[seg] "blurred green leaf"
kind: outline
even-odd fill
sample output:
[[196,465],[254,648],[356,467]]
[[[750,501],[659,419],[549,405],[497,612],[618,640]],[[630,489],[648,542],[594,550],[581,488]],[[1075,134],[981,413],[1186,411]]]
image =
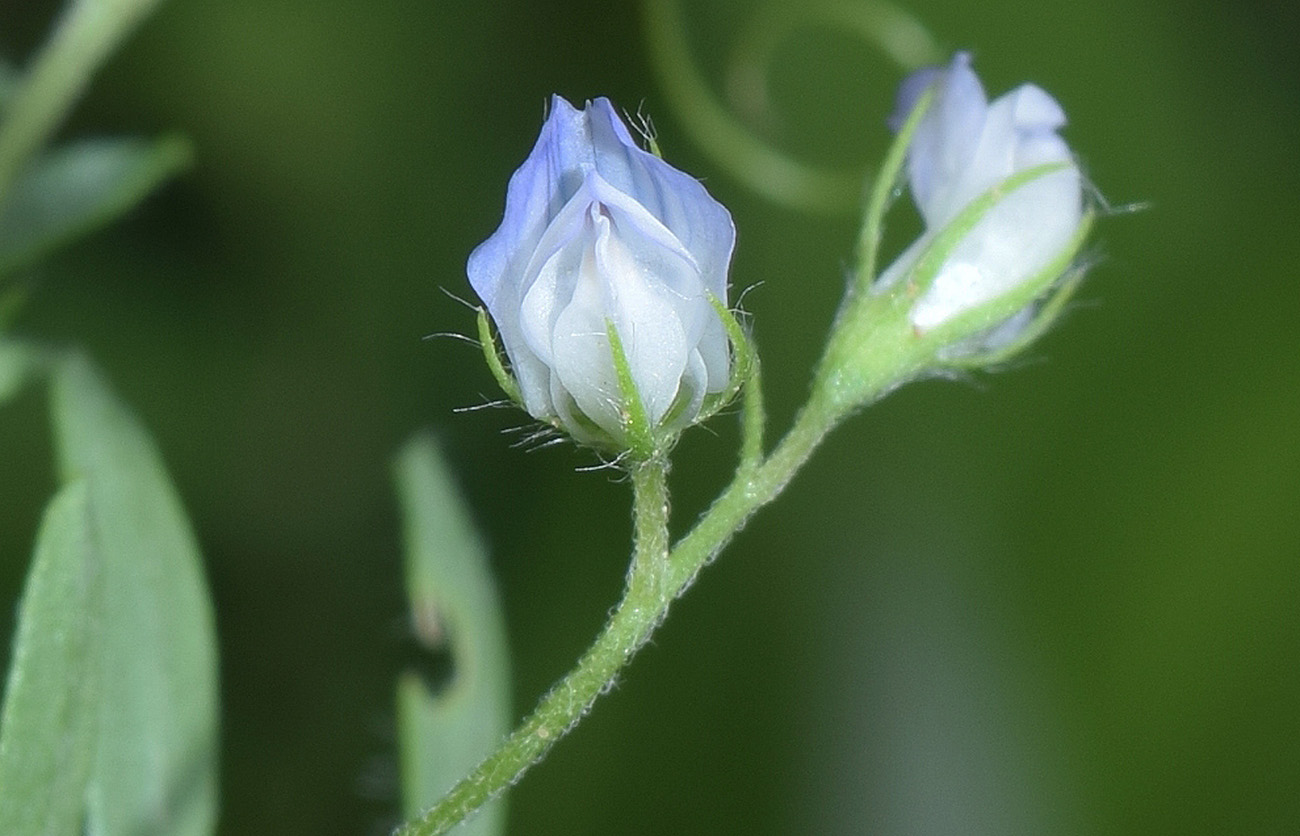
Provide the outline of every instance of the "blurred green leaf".
[[24,343],[0,338],[0,404],[18,392],[25,383],[30,375],[36,362],[33,350]]
[[[504,620],[484,549],[435,441],[425,433],[411,440],[396,457],[395,473],[405,527],[407,588],[411,603],[412,627],[423,650],[431,655],[450,650],[451,678],[443,687],[430,683],[414,670],[399,677],[397,700],[404,811],[409,819],[431,806],[501,741],[509,727],[509,665]],[[484,807],[460,832],[482,836],[504,833],[505,809],[501,798]]]
[[12,286],[8,287],[0,286],[0,333],[2,333],[12,321],[26,299],[25,289],[18,286]]
[[0,275],[29,265],[53,249],[110,222],[140,203],[147,195],[190,163],[193,153],[187,140],[173,136],[154,140],[131,138],[97,139],[77,142],[39,156],[16,180],[0,211]]
[[20,75],[8,61],[0,60],[0,119],[4,114],[4,110],[14,94],[18,86]]
[[0,725],[0,832],[9,836],[76,836],[82,832],[85,791],[95,754],[95,706],[99,672],[95,646],[98,633],[101,579],[99,556],[95,547],[86,484],[78,480],[61,489],[49,506],[36,541],[35,554],[20,607],[14,653]]
[[88,830],[100,836],[199,836],[212,832],[216,815],[218,721],[216,651],[212,612],[202,573],[199,551],[178,497],[152,440],[106,385],[99,372],[82,355],[72,354],[55,366],[52,383],[52,416],[63,480],[87,479],[102,570],[101,686],[98,749],[88,791]]
[[21,79],[12,78],[0,128],[0,204],[6,202],[16,179],[52,135],[88,84],[93,74],[127,35],[157,4],[158,0],[71,0],[65,6],[48,38],[28,64]]

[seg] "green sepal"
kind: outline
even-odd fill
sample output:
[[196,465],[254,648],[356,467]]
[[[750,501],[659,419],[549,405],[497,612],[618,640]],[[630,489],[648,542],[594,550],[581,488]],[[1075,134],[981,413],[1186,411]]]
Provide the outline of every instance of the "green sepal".
[[[995,205],[1017,189],[1073,164],[1061,161],[1033,167],[1006,178],[973,200],[931,241],[907,272],[887,287],[847,295],[814,381],[814,398],[824,400],[832,412],[846,412],[862,406],[895,386],[929,369],[974,366],[977,354],[1002,360],[1046,329],[1069,296],[1049,293],[1068,271],[1091,227],[1092,213],[1085,213],[1070,242],[1043,269],[1010,287],[993,299],[974,306],[928,330],[917,329],[908,318],[917,298],[930,286],[954,250]],[[1038,317],[1028,324],[1028,334],[983,352],[979,339],[1037,300],[1050,295]],[[1068,281],[1060,289],[1072,293]]]
[[758,359],[750,339],[732,311],[711,292],[705,291],[707,299],[719,318],[728,337],[732,352],[733,361],[727,387],[723,391],[706,397],[696,422],[707,420],[731,402],[755,373]]
[[[1094,215],[1088,212],[1075,238],[1063,254],[1040,273],[1030,284],[1038,285],[1056,275],[1056,284],[1039,305],[1031,320],[1019,329],[1010,341],[985,348],[976,343],[976,348],[963,351],[960,344],[941,349],[938,356],[946,366],[957,368],[973,368],[994,365],[1004,362],[1022,351],[1042,336],[1056,321],[1082,282],[1085,271],[1082,267],[1070,267],[1090,230]],[[978,309],[970,313],[978,315]],[[1035,303],[1031,299],[1026,305]]]
[[[1095,214],[1086,211],[1069,243],[1044,268],[994,299],[972,307],[924,332],[925,342],[939,346],[936,357],[954,366],[969,366],[1000,362],[1026,346],[1047,329],[1076,289],[1082,277],[1081,272],[1071,273],[1070,269],[1091,230]],[[1008,343],[983,352],[978,349],[963,351],[962,347],[972,337],[994,328],[1045,296],[1042,307],[1021,333]],[[956,347],[945,355],[946,346]]]
[[853,294],[867,293],[875,279],[875,271],[884,225],[884,217],[897,192],[911,142],[921,122],[935,99],[935,87],[931,84],[918,99],[888,150],[879,172],[872,186],[858,240],[858,267],[853,286]]
[[737,394],[743,390],[741,463],[743,467],[757,466],[762,457],[765,411],[762,393],[760,360],[751,339],[730,308],[710,292],[706,291],[707,297],[723,325],[731,346],[733,363],[727,388],[722,392],[705,399],[700,415],[695,419],[697,423],[706,420],[733,401]]
[[623,345],[612,320],[606,320],[606,331],[621,399],[620,408],[620,419],[627,446],[633,456],[643,461],[650,459],[659,450],[648,415],[633,376]]
[[[964,241],[989,212],[1015,191],[1043,177],[1072,167],[1074,163],[1062,161],[1042,164],[1015,173],[994,185],[966,205],[927,245],[894,290],[902,291],[909,299],[917,299],[927,291],[958,246]],[[1028,294],[1028,299],[1034,298],[1044,289],[1041,281],[1033,281],[1042,274],[1037,274],[998,298],[1004,298],[1029,284],[1036,290]],[[949,322],[945,322],[929,331],[946,330]],[[964,314],[952,318],[951,323],[966,318]],[[983,310],[987,304],[976,306],[975,310]],[[1048,282],[1057,278],[1053,275]]]
[[477,327],[479,341],[488,367],[502,390],[517,406],[525,407],[521,391],[517,382],[504,366],[491,328],[486,310],[480,306],[477,310]]

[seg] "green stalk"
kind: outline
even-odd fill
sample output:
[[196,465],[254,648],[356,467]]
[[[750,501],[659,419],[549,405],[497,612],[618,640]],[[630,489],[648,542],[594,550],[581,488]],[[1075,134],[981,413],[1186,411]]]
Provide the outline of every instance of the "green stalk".
[[[668,505],[666,461],[659,457],[634,465],[631,472],[635,494],[636,550],[624,597],[599,637],[571,671],[544,697],[533,714],[520,725],[501,746],[422,818],[397,830],[397,836],[436,836],[444,833],[518,779],[581,719],[663,620],[671,604],[756,511],[777,497],[843,414],[825,400],[813,398],[774,452],[754,469],[744,469],[690,532],[669,552],[667,536]],[[892,380],[881,380],[881,391],[892,385]]]
[[667,460],[658,456],[634,465],[631,474],[634,488],[635,524],[635,551],[623,599],[598,638],[573,669],[541,701],[536,709],[501,745],[420,820],[398,829],[398,836],[428,836],[445,833],[515,781],[577,723],[598,696],[613,682],[618,672],[644,643],[662,618],[677,591],[669,591]]
[[8,108],[0,128],[0,203],[23,165],[47,141],[84,90],[96,70],[137,23],[157,4],[158,0],[74,0],[60,19],[53,34],[38,53]]
[[[624,597],[595,643],[504,744],[419,820],[402,826],[396,836],[435,836],[446,832],[515,781],[581,718],[663,620],[671,604],[759,508],[775,500],[829,432],[848,414],[914,376],[933,354],[934,347],[914,338],[905,314],[891,309],[908,301],[895,294],[874,298],[868,281],[860,278],[849,291],[815,378],[811,396],[773,453],[763,457],[764,416],[758,358],[740,325],[718,299],[711,300],[730,333],[743,384],[741,461],[734,479],[694,527],[669,551],[668,534],[667,454],[649,438],[647,423],[616,332],[607,326],[629,418],[636,533],[636,546]],[[894,141],[873,194],[859,245],[859,258],[869,271],[874,264],[889,193],[902,168],[907,144],[932,96],[926,93]],[[673,0],[649,0],[644,7],[651,17],[673,10]]]

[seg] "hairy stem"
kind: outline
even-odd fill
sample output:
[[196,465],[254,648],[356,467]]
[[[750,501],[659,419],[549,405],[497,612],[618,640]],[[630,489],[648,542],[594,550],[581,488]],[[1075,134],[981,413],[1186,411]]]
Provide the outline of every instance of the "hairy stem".
[[399,836],[429,836],[444,833],[514,782],[580,720],[597,697],[612,684],[618,672],[649,637],[661,619],[674,593],[664,586],[669,581],[668,532],[667,460],[659,456],[632,466],[635,501],[635,551],[623,599],[598,638],[573,669],[540,702],[533,714],[511,733],[504,743],[419,820],[398,829]]
[[695,576],[740,529],[754,511],[776,498],[842,415],[820,405],[815,398],[801,413],[794,426],[769,457],[755,468],[744,469],[691,531],[669,552],[667,539],[668,499],[666,484],[667,462],[658,457],[634,466],[631,473],[635,492],[636,547],[624,597],[598,638],[573,669],[541,701],[535,711],[492,754],[423,817],[400,828],[396,836],[435,836],[446,832],[495,795],[516,781],[576,724],[663,620],[673,600],[688,587]]

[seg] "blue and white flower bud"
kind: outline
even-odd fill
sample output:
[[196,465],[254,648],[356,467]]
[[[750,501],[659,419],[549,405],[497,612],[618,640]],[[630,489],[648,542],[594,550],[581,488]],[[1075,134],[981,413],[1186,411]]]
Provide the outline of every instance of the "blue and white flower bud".
[[509,182],[504,220],[496,232],[472,252],[467,265],[468,278],[498,328],[524,407],[536,418],[568,431],[576,440],[602,447],[629,447],[629,405],[619,379],[614,352],[620,345],[631,381],[655,438],[675,434],[698,418],[706,396],[728,388],[730,360],[728,335],[709,297],[726,301],[728,267],[736,235],[729,212],[696,180],[637,146],[608,99],[598,98],[579,111],[557,95],[534,149]]
[[904,81],[891,125],[897,131],[923,92],[934,84],[935,98],[918,125],[908,150],[907,173],[911,193],[925,223],[925,233],[884,272],[874,287],[885,291],[911,271],[935,239],[980,196],[1017,174],[1054,162],[1060,167],[1008,188],[984,212],[937,267],[918,283],[919,295],[908,314],[913,326],[924,333],[968,311],[1010,295],[1075,252],[1085,220],[1082,180],[1069,148],[1056,132],[1066,123],[1064,112],[1050,94],[1028,83],[989,103],[966,53],[958,53],[947,67],[927,68]]

